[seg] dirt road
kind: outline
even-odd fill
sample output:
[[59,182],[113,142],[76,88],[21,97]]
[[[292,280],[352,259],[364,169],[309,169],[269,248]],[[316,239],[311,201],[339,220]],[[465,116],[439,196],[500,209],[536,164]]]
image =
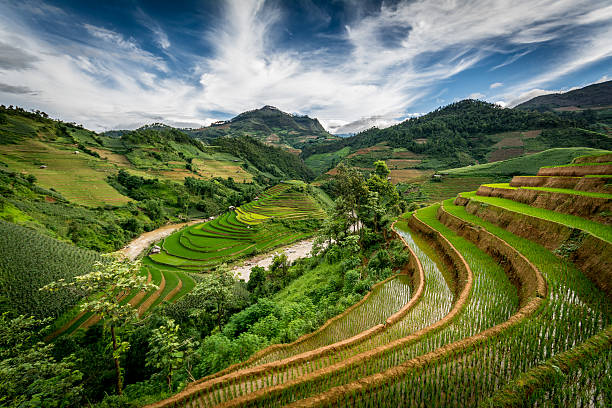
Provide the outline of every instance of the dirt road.
[[171,224],[165,225],[155,230],[144,233],[129,243],[128,245],[117,252],[131,260],[135,260],[141,253],[153,243],[162,239],[179,229],[184,228],[182,227],[199,223],[205,221],[201,219],[197,219],[188,222],[176,224]]

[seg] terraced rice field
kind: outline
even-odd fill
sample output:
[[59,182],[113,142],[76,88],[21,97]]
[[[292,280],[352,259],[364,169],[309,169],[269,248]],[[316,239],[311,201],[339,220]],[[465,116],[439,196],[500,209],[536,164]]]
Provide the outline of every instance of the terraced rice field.
[[165,238],[161,245],[161,252],[147,257],[151,264],[163,268],[171,268],[193,272],[203,272],[219,264],[229,262],[238,258],[267,251],[277,246],[284,245],[309,236],[308,232],[293,232],[281,224],[267,221],[280,220],[298,220],[312,218],[322,218],[324,214],[315,201],[308,196],[291,188],[289,183],[275,186],[263,193],[259,199],[225,213],[211,221],[186,228]]
[[[410,290],[398,290],[396,279],[385,282],[359,306],[352,309],[312,335],[313,342],[303,348],[298,344],[265,349],[249,360],[196,382],[174,397],[153,405],[158,407],[351,406],[455,406],[581,406],[608,407],[612,401],[612,227],[592,220],[518,202],[508,198],[490,197],[468,193],[407,215],[396,223],[396,228],[412,257],[405,275],[410,277]],[[348,325],[347,335],[331,329],[332,325]],[[382,326],[377,324],[389,313],[394,313]]]

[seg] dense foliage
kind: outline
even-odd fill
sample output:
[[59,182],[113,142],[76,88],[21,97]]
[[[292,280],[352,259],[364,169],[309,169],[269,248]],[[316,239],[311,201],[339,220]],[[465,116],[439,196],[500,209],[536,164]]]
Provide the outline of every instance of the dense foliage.
[[64,290],[60,290],[52,294],[38,290],[50,282],[62,279],[69,281],[80,275],[89,271],[95,262],[102,258],[93,251],[84,250],[48,237],[26,228],[0,220],[0,279],[1,307],[3,311],[9,311],[13,315],[33,315],[39,317],[57,317],[77,302],[82,294]]
[[[539,148],[579,146],[606,148],[610,143],[608,137],[591,133],[586,137],[587,132],[569,128],[591,126],[593,119],[583,113],[559,115],[548,112],[543,113],[513,109],[506,109],[494,104],[473,100],[464,100],[433,111],[421,117],[409,119],[397,125],[384,129],[373,128],[362,132],[354,136],[333,142],[304,147],[302,154],[304,158],[317,154],[337,151],[349,146],[352,151],[372,146],[382,142],[393,148],[404,148],[427,157],[417,168],[443,168],[464,166],[477,162],[486,162],[486,156],[492,146],[496,143],[489,135],[502,132],[533,129],[547,129],[539,139]],[[371,156],[364,160],[385,159],[390,157],[389,153],[379,152],[372,152],[380,157]],[[563,137],[562,145],[558,145],[552,136],[556,132],[561,132],[569,137]],[[358,155],[349,163],[356,166],[364,166]]]
[[218,123],[205,128],[185,131],[196,137],[207,140],[214,145],[214,139],[226,136],[235,137],[248,135],[261,141],[265,141],[283,147],[301,148],[305,145],[336,138],[325,130],[318,120],[305,116],[294,115],[283,112],[272,106],[265,106],[261,108],[244,112],[228,121]]
[[299,157],[283,150],[266,145],[248,136],[243,136],[239,137],[225,137],[217,139],[212,143],[219,146],[222,151],[233,154],[242,159],[250,163],[257,163],[259,168],[269,173],[277,180],[285,178],[292,179],[296,179],[308,181],[314,178],[312,171],[307,167]]

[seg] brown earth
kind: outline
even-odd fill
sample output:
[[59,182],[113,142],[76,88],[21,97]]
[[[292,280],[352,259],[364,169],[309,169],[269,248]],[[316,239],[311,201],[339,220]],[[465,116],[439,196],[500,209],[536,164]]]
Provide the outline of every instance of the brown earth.
[[488,158],[488,162],[494,162],[508,159],[520,156],[524,153],[524,148],[520,147],[518,148],[504,148],[496,150],[490,153]]
[[572,177],[550,176],[515,176],[510,183],[510,186],[515,187],[539,187],[556,188],[571,189],[579,191],[602,193],[612,193],[612,187],[609,183],[612,181],[608,178],[600,177]]
[[580,163],[599,163],[612,162],[612,153],[610,154],[605,154],[601,155],[593,156],[578,157],[574,159],[573,163],[579,164]]
[[519,188],[517,189],[511,189],[492,187],[481,185],[476,194],[480,196],[498,197],[507,199],[539,208],[550,210],[557,212],[581,217],[608,225],[612,224],[612,205],[612,199],[580,195]]
[[575,176],[598,175],[612,175],[612,165],[608,164],[602,164],[600,165],[570,166],[560,167],[543,167],[538,171],[537,176]]
[[[470,200],[465,204],[465,198],[455,200],[455,204],[466,206],[466,211],[484,220],[499,226],[514,234],[535,242],[543,246],[551,252],[568,248],[565,252],[573,263],[601,289],[612,299],[612,244],[599,238],[577,229],[539,218],[513,212],[503,208]],[[580,233],[582,237],[576,238]]]

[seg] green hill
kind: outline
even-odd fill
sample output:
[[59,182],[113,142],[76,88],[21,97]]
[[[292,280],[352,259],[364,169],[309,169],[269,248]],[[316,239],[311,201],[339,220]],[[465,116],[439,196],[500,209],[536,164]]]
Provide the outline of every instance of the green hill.
[[[418,118],[412,118],[394,126],[383,129],[372,128],[354,136],[336,141],[304,147],[302,154],[307,163],[314,162],[321,168],[321,163],[338,164],[340,158],[347,164],[367,170],[374,160],[386,160],[395,182],[427,175],[427,171],[496,161],[557,147],[588,147],[606,149],[612,149],[612,140],[596,119],[587,115],[567,112],[562,115],[550,112],[540,112],[501,108],[497,105],[475,100],[464,100],[444,107]],[[393,170],[403,170],[396,175]],[[323,172],[331,167],[322,167]],[[421,172],[406,172],[411,169]],[[317,160],[310,159],[313,155]]]
[[530,110],[551,110],[561,108],[575,108],[576,110],[580,108],[612,107],[612,81],[607,81],[563,93],[556,93],[539,96],[515,106],[517,109]]
[[242,113],[228,121],[217,122],[209,127],[195,130],[185,130],[191,135],[199,139],[208,140],[224,136],[250,136],[270,145],[284,148],[291,151],[298,152],[305,146],[323,141],[339,139],[326,131],[317,119],[313,119],[307,116],[294,115],[283,112],[272,106],[267,105],[261,108]]
[[22,109],[1,106],[0,114],[0,218],[37,229],[48,235],[73,242],[77,245],[105,252],[118,249],[133,237],[169,221],[220,214],[230,206],[236,206],[249,201],[267,187],[288,179],[309,180],[314,176],[298,156],[247,137],[216,139],[214,146],[193,138],[178,129],[156,124],[131,131],[120,131],[97,134],[78,125],[51,120],[43,112],[29,112]]

